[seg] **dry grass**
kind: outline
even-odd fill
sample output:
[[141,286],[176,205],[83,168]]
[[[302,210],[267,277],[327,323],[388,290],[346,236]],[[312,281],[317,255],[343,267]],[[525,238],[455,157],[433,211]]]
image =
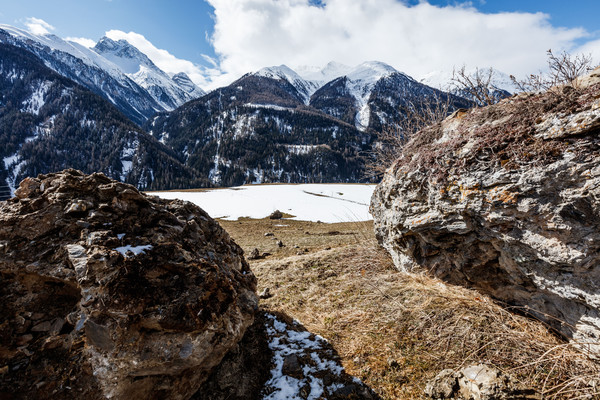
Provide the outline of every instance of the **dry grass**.
[[[241,218],[236,221],[219,220],[219,222],[243,249],[248,256],[255,247],[262,253],[271,253],[266,259],[279,259],[300,254],[308,254],[329,248],[352,244],[366,240],[370,240],[373,230],[372,221],[351,222],[331,224],[283,219],[278,220]],[[278,241],[284,243],[283,247],[278,246]],[[269,232],[273,236],[264,236]]]
[[[550,333],[543,324],[513,313],[474,291],[447,285],[438,280],[422,275],[407,275],[394,269],[387,255],[376,247],[370,229],[370,223],[354,224],[354,235],[310,235],[313,247],[306,255],[289,255],[285,250],[266,259],[252,262],[252,268],[259,279],[259,291],[268,286],[275,296],[261,303],[264,309],[283,312],[300,321],[310,330],[327,338],[339,353],[348,372],[360,378],[385,399],[421,399],[426,382],[444,368],[456,368],[481,362],[494,365],[516,377],[524,384],[536,389],[542,399],[600,399],[600,386],[594,388],[593,380],[600,375],[600,367]],[[224,223],[237,226],[230,234],[252,248],[252,240],[263,240],[262,233],[272,222],[263,219]],[[290,221],[290,225],[298,224],[295,231],[290,227],[289,238],[302,239],[301,230],[319,233],[340,230],[340,224],[332,225]],[[346,225],[347,233],[353,228]],[[282,231],[276,234],[284,237]]]

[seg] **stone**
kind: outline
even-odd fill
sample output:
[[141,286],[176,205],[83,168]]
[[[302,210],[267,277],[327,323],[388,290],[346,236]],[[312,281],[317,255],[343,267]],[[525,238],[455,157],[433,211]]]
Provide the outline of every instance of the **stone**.
[[302,379],[304,375],[303,373],[302,366],[297,355],[296,354],[292,354],[285,357],[283,361],[282,374],[293,377],[298,379]]
[[272,353],[269,347],[269,339],[267,335],[263,312],[259,311],[256,316],[255,321],[247,330],[241,342],[230,351],[192,398],[194,400],[207,400],[260,399],[265,396],[261,394],[265,384],[271,377],[271,367]]
[[281,211],[277,210],[276,210],[270,214],[269,217],[271,219],[279,219],[283,218],[283,213]]
[[271,297],[272,297],[272,293],[271,295],[270,290],[267,286],[259,295],[259,298],[262,299],[267,299]]
[[453,398],[459,391],[460,387],[458,383],[457,374],[453,369],[447,369],[442,371],[434,378],[427,383],[425,390],[425,394],[431,398],[438,400],[449,399]]
[[450,117],[441,123],[424,129],[407,143],[398,159],[388,170],[373,194],[371,205],[376,237],[391,255],[397,268],[403,271],[427,271],[449,283],[473,288],[511,305],[545,322],[555,330],[593,354],[600,355],[600,199],[600,82],[580,89],[512,97],[492,106],[472,109],[460,117]]
[[18,346],[22,346],[30,342],[33,338],[34,337],[30,334],[25,334],[27,335],[23,335],[18,338],[17,337],[16,344]]
[[251,252],[247,259],[251,260],[255,260],[260,258],[260,253],[258,249],[256,248],[254,248]]
[[5,322],[0,342],[0,365],[12,366],[0,382],[0,393],[11,398],[46,398],[51,392],[53,398],[120,399],[145,398],[187,400],[201,387],[228,352],[239,344],[257,309],[256,280],[243,256],[243,251],[216,222],[197,206],[178,200],[164,200],[141,193],[132,186],[114,181],[101,174],[86,175],[73,169],[23,180],[14,199],[0,204],[0,276],[0,305]]
[[458,398],[468,400],[516,400],[539,399],[539,395],[536,394],[534,390],[522,387],[512,376],[503,373],[495,367],[480,364],[465,367],[457,371],[449,369],[444,370],[426,384],[425,395],[432,399],[441,400]]

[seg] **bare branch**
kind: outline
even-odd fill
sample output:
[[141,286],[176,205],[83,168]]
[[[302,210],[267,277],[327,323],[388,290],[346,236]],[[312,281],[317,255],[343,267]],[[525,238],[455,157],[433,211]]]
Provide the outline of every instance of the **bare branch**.
[[554,88],[565,85],[574,85],[577,78],[593,69],[592,58],[591,54],[579,54],[574,56],[564,51],[558,55],[555,55],[550,48],[547,52],[548,73],[530,74],[525,80],[519,80],[511,75],[511,80],[521,91],[528,92],[536,92],[552,90]]
[[458,93],[464,97],[474,100],[478,105],[483,106],[497,103],[503,97],[497,95],[498,89],[493,84],[493,80],[495,73],[494,68],[484,69],[476,68],[475,73],[468,73],[464,65],[459,69],[454,69],[451,81]]

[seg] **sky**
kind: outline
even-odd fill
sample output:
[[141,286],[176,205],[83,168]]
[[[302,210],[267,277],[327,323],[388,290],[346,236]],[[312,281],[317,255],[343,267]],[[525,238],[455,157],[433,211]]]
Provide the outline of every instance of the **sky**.
[[114,39],[126,39],[148,55],[160,68],[170,73],[185,72],[204,89],[213,89],[230,83],[244,74],[268,66],[285,64],[293,68],[306,65],[321,66],[333,61],[353,66],[365,61],[382,61],[418,79],[434,71],[451,72],[454,67],[493,67],[500,71],[519,76],[538,72],[546,66],[546,50],[591,53],[596,63],[600,63],[600,0],[561,1],[553,0],[475,0],[468,2],[455,0],[126,0],[0,0],[0,22],[37,33],[50,33],[91,46],[104,34]]

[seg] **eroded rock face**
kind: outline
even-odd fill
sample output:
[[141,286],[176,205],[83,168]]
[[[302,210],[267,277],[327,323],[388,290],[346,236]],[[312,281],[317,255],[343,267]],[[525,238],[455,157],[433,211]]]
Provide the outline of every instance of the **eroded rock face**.
[[0,365],[9,367],[2,374],[0,393],[31,398],[187,399],[193,394],[230,349],[236,345],[253,319],[258,303],[255,291],[255,279],[239,248],[224,230],[202,210],[191,203],[163,200],[140,193],[132,186],[113,181],[101,174],[86,175],[74,170],[24,179],[14,199],[0,204],[0,305],[2,318]]
[[494,106],[456,113],[440,124],[423,130],[407,146],[403,155],[389,170],[373,195],[371,206],[377,238],[392,256],[397,267],[404,271],[426,270],[451,283],[473,287],[535,315],[566,336],[586,344],[596,352],[600,350],[600,82],[589,78],[587,86],[561,88],[545,94],[526,94],[507,99]]

